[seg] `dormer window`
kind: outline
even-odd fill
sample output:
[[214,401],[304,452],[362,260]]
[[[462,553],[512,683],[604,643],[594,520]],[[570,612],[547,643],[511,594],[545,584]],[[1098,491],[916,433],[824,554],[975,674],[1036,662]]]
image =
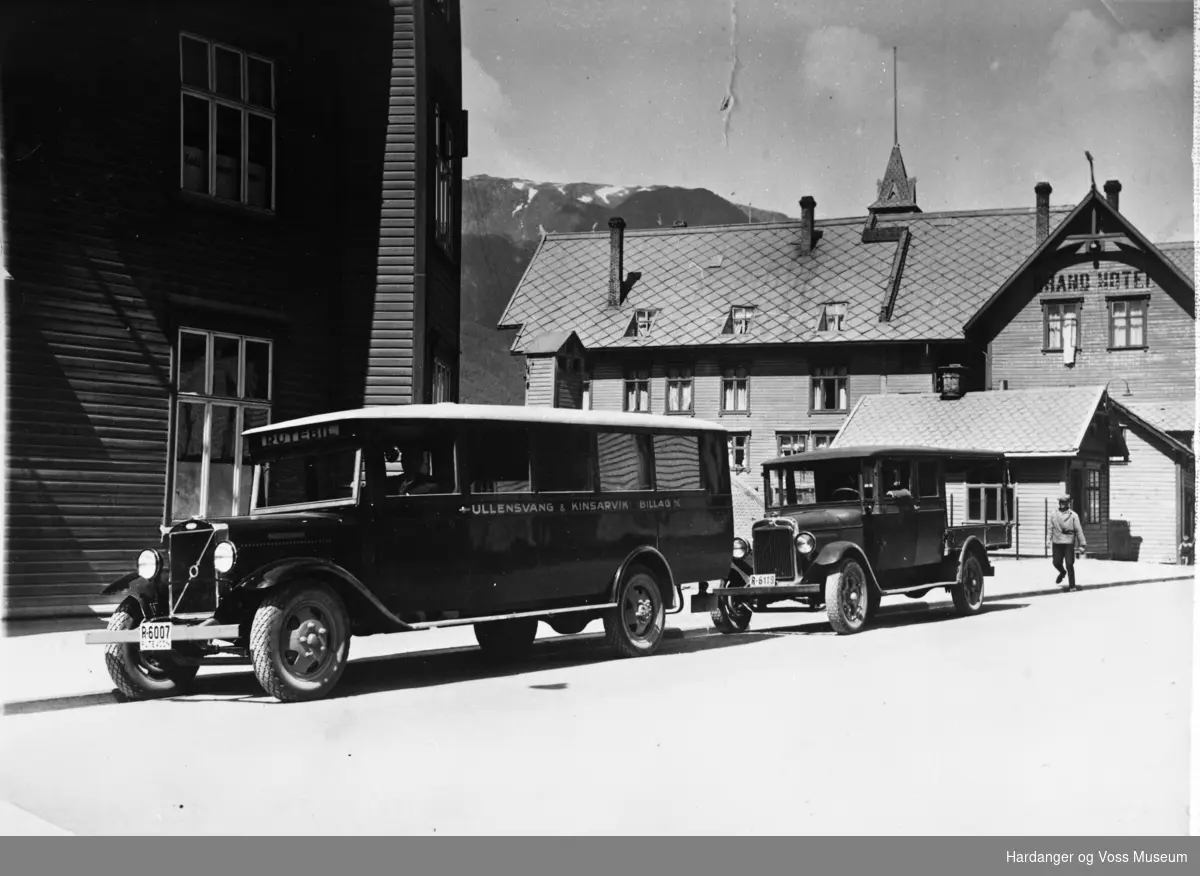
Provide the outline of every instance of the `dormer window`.
[[817,328],[818,332],[842,332],[846,315],[846,303],[830,303],[823,306]]
[[650,336],[653,322],[657,311],[653,309],[637,309],[631,321],[626,333],[626,337],[646,337]]
[[752,306],[733,306],[731,310],[725,333],[730,334],[750,334],[753,318],[756,308]]

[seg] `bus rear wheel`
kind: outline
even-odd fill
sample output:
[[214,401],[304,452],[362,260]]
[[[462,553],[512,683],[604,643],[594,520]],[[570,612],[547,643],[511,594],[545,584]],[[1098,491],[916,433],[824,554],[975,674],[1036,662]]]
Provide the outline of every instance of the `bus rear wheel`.
[[951,589],[951,595],[956,612],[961,615],[975,614],[981,610],[983,602],[984,580],[981,563],[976,556],[968,556],[963,563],[959,585]]
[[605,614],[604,621],[606,640],[620,655],[625,657],[646,656],[655,652],[662,643],[665,625],[665,605],[657,578],[644,566],[631,566],[626,572],[618,587],[616,600],[617,605]]

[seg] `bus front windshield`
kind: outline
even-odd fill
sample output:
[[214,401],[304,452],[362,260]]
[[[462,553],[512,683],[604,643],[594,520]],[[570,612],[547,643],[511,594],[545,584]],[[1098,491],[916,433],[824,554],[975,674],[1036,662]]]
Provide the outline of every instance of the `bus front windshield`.
[[329,504],[352,502],[357,499],[361,476],[361,453],[356,447],[284,452],[262,461],[255,466],[255,511],[302,505]]
[[[815,465],[796,464],[768,469],[767,507],[778,507],[834,502],[859,501],[862,497],[860,493],[860,474],[861,462],[857,460],[834,460]],[[871,470],[868,468],[864,479],[869,499],[872,485]]]

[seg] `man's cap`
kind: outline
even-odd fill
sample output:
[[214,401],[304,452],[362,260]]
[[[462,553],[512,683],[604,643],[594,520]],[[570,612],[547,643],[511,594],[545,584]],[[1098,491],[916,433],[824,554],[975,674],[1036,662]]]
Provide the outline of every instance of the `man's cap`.
[[1072,500],[1069,494],[1063,494],[1058,497],[1058,503],[1068,503]]

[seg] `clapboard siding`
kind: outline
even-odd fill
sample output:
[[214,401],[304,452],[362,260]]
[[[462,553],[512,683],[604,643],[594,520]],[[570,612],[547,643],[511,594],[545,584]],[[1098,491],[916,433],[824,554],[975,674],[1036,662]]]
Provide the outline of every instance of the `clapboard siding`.
[[[10,436],[5,614],[14,617],[74,612],[114,601],[95,596],[104,584],[129,570],[138,550],[156,541],[166,501],[173,348],[180,326],[269,338],[274,343],[272,419],[304,415],[362,401],[368,361],[385,361],[401,375],[412,372],[400,356],[369,357],[379,275],[412,260],[412,239],[381,248],[381,232],[413,220],[391,217],[382,205],[394,30],[404,25],[404,12],[381,0],[341,8],[315,2],[293,3],[284,30],[274,9],[254,6],[232,10],[196,1],[173,5],[133,29],[88,2],[29,16],[13,26],[3,59],[6,234]],[[274,214],[255,213],[179,192],[179,32],[183,30],[263,55],[276,62],[276,201]],[[381,295],[381,354],[394,342],[412,344],[412,295],[402,276],[394,308]],[[394,133],[412,141],[414,117],[393,105]],[[413,189],[411,150],[389,167]],[[55,93],[73,95],[70,113],[43,97]]]
[[555,363],[553,357],[536,357],[527,360],[527,374],[526,405],[552,407],[554,403],[554,381]]
[[[1118,263],[1100,262],[1101,273],[1123,272],[1121,288],[1102,288],[1090,264],[1062,271],[1062,276],[1089,277],[1086,290],[1077,285],[1056,292],[1042,291],[1005,326],[991,342],[991,368],[993,388],[999,388],[1006,379],[1009,389],[1092,384],[1103,385],[1112,378],[1123,378],[1138,401],[1161,401],[1194,399],[1195,339],[1195,321],[1158,285],[1147,286],[1146,276]],[[1074,365],[1064,365],[1061,352],[1043,352],[1044,330],[1042,299],[1082,298],[1079,348]],[[1148,294],[1147,349],[1109,350],[1108,296]],[[1177,379],[1180,374],[1190,375],[1188,380]],[[1117,384],[1123,391],[1124,381]]]
[[[1019,531],[1019,549],[1022,556],[1047,556],[1050,552],[1048,536],[1048,512],[1057,509],[1057,499],[1066,489],[1065,472],[1066,460],[1032,460],[1020,459],[1010,462],[1010,469],[1014,483],[1014,491]],[[1014,535],[1013,553],[1017,550],[1018,536]]]
[[1166,563],[1177,562],[1176,523],[1178,510],[1176,462],[1132,429],[1125,432],[1130,462],[1110,465],[1110,501],[1113,550],[1124,555],[1117,558]]

